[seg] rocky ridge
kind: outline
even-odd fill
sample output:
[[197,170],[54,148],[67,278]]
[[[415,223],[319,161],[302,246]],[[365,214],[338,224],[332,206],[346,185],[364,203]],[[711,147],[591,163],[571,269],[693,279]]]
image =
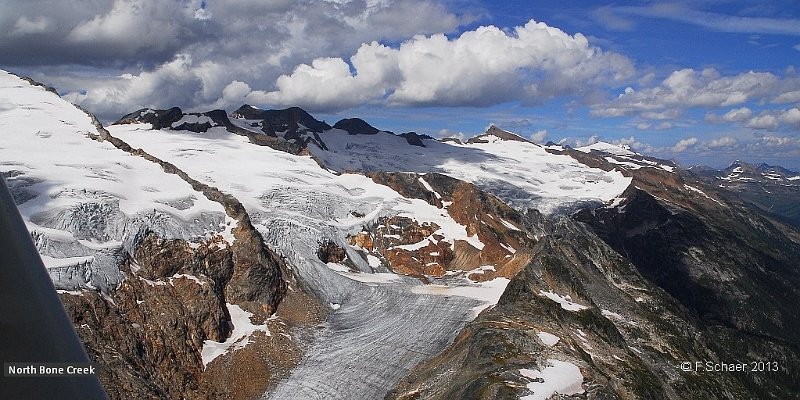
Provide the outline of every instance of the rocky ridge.
[[[189,190],[189,197],[156,204],[157,210],[134,213],[116,193],[73,189],[66,174],[51,190],[59,196],[42,195],[41,184],[53,178],[30,166],[39,160],[31,159],[20,165],[13,156],[1,171],[14,182],[15,197],[34,227],[31,231],[40,253],[47,256],[49,271],[60,291],[61,298],[92,360],[104,366],[99,376],[111,398],[208,398],[223,393],[232,398],[250,398],[263,392],[281,370],[273,365],[265,379],[254,382],[213,382],[220,373],[213,363],[204,367],[203,355],[209,342],[225,342],[231,333],[231,307],[248,309],[253,318],[265,323],[285,299],[287,320],[303,320],[302,309],[314,308],[314,299],[295,300],[304,296],[301,290],[287,298],[286,285],[293,282],[282,259],[264,245],[263,239],[250,223],[248,214],[236,199],[189,177],[186,173],[110,135],[94,117],[65,103],[54,94],[43,94],[8,73],[2,77],[3,91],[16,90],[16,101],[25,102],[52,95],[44,102],[14,113],[37,112],[36,121],[48,129],[38,137],[45,142],[70,138],[83,142],[82,147],[102,155],[84,167],[108,186],[124,180],[135,186],[136,180],[123,172],[132,165],[145,168],[136,172],[152,174],[157,170],[166,177],[173,175]],[[222,217],[211,211],[184,217],[183,213],[197,209],[199,203],[222,211]],[[49,156],[63,158],[62,164],[83,157],[82,151],[67,155],[64,151]],[[292,343],[270,350],[273,354],[292,353]],[[214,216],[201,230],[185,228],[209,218],[202,215]],[[113,170],[98,163],[110,160],[123,168]],[[158,193],[162,188],[153,184],[141,193]],[[296,353],[293,361],[281,366],[286,371],[298,362]],[[68,201],[68,208],[59,208],[57,201]],[[265,358],[250,366],[275,362]],[[271,326],[276,333],[285,330],[279,326]],[[218,360],[222,360],[244,352],[239,351]],[[227,221],[224,229],[214,225]],[[179,186],[169,178],[158,178]],[[218,113],[205,113],[219,119]]]
[[[584,384],[579,388],[560,388],[561,392],[604,398],[682,398],[689,392],[693,398],[732,399],[786,398],[797,392],[797,344],[791,333],[800,319],[791,305],[797,297],[799,243],[798,232],[748,207],[735,196],[708,185],[689,172],[673,171],[668,162],[621,153],[627,163],[621,166],[618,152],[554,150],[568,153],[586,164],[605,169],[617,168],[633,178],[630,188],[604,207],[582,210],[554,222],[534,218],[526,227],[547,232],[533,252],[532,262],[513,278],[497,306],[470,323],[450,347],[435,358],[417,367],[387,398],[502,398],[540,393],[545,388],[525,370],[547,371],[567,361],[578,368]],[[780,370],[736,374],[681,370],[681,362],[697,360],[728,363],[773,361]]]

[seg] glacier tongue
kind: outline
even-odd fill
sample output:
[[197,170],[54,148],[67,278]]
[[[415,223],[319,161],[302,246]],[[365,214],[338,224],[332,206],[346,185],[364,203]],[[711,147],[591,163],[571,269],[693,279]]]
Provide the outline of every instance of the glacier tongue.
[[361,285],[360,289],[331,316],[299,367],[295,369],[290,377],[265,397],[273,399],[371,399],[380,398],[419,362],[434,355],[451,342],[456,334],[470,320],[472,308],[480,303],[475,300],[456,296],[416,295],[401,284],[393,287]]

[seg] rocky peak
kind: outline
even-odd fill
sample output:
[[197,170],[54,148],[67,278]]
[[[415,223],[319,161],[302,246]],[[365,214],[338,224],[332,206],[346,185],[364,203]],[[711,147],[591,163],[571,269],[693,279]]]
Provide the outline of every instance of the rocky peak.
[[738,160],[733,161],[728,167],[723,170],[725,172],[732,173],[730,172],[740,173],[744,171],[748,171],[751,172],[757,170],[757,166]]
[[319,133],[332,128],[327,123],[317,120],[303,109],[298,107],[291,107],[284,109],[278,109],[262,110],[248,105],[244,105],[232,113],[230,117],[252,120],[262,120],[262,130],[268,134],[273,135],[279,132],[296,132],[299,130],[307,130],[311,132]]
[[145,108],[135,111],[124,116],[115,122],[114,125],[143,123],[148,123],[152,125],[154,129],[170,128],[172,124],[180,120],[184,115],[182,110],[176,106],[171,108],[161,110],[157,109]]
[[414,132],[408,132],[397,135],[399,136],[405,138],[407,142],[411,145],[422,147],[426,147],[422,139],[429,140],[433,139],[431,136],[423,134],[421,135]]
[[236,110],[231,113],[230,116],[231,118],[244,119],[255,120],[264,118],[262,116],[265,110],[252,106],[248,104],[244,104]]
[[359,118],[350,118],[346,119],[343,119],[337,122],[332,128],[343,130],[347,132],[351,135],[372,135],[377,134],[380,130],[372,126],[365,121]]
[[753,164],[737,160],[732,163],[720,173],[720,177],[725,180],[760,181],[758,182],[781,181],[787,180],[796,176],[800,176],[797,172],[790,170],[780,166],[775,166],[764,163]]
[[228,128],[233,126],[227,116],[226,112],[220,109],[202,113],[187,113],[179,120],[171,124],[170,129],[175,130],[186,130],[197,133],[202,133],[206,132],[213,127],[220,126]]
[[493,136],[498,138],[502,140],[515,141],[525,142],[529,142],[528,140],[516,134],[503,130],[492,124],[487,130],[484,134],[474,137],[468,140],[467,143],[487,143],[486,139]]
[[[309,143],[313,143],[324,150],[328,149],[318,134],[331,129],[330,125],[322,121],[317,120],[304,110],[298,107],[277,110],[273,109],[264,110],[248,105],[244,105],[229,115],[235,120],[246,120],[247,128],[239,128],[248,130],[247,134],[254,143],[271,147],[279,150],[297,154],[305,150]],[[250,128],[259,128],[265,135],[258,135]],[[241,126],[241,122],[236,123]]]
[[126,115],[114,123],[114,125],[142,123],[148,123],[152,125],[152,129],[188,130],[192,132],[201,133],[207,132],[210,128],[218,126],[224,127],[230,131],[235,128],[229,119],[225,111],[220,109],[199,113],[184,113],[179,107],[173,107],[169,109],[160,110],[147,108],[141,109]]

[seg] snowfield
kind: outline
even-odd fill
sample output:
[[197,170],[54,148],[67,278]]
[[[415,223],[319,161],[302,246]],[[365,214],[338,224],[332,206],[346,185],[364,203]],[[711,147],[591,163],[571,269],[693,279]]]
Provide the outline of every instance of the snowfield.
[[350,135],[338,129],[332,129],[319,135],[330,150],[326,151],[313,145],[309,147],[310,151],[332,169],[339,171],[397,171],[422,173],[438,172],[472,183],[496,196],[513,207],[520,209],[534,208],[548,215],[572,209],[576,206],[590,202],[601,204],[617,196],[627,188],[631,180],[617,171],[607,172],[586,166],[568,156],[548,153],[545,148],[534,143],[504,140],[491,135],[481,137],[486,143],[461,144],[431,140],[424,140],[425,147],[410,146],[404,138],[383,132],[372,135]]
[[98,133],[89,116],[56,95],[4,71],[0,71],[0,171],[5,178],[57,288],[67,290],[83,288],[104,289],[117,285],[123,278],[117,267],[121,250],[130,248],[134,240],[146,229],[150,229],[166,238],[193,239],[223,230],[230,221],[221,205],[210,201],[177,176],[164,173],[158,165],[128,154],[108,143],[98,142],[87,137]]
[[[337,174],[322,168],[309,156],[298,156],[250,143],[247,138],[216,127],[201,135],[187,131],[150,130],[149,124],[109,126],[110,133],[131,145],[172,163],[192,176],[238,198],[248,211],[252,222],[272,248],[287,258],[296,275],[331,307],[332,313],[311,343],[300,365],[267,398],[379,399],[418,363],[442,350],[480,310],[494,304],[508,282],[504,278],[477,284],[462,278],[444,278],[435,281],[435,286],[424,286],[418,279],[393,274],[376,259],[364,259],[345,239],[383,216],[405,216],[422,222],[433,222],[441,227],[438,233],[451,243],[462,240],[479,248],[483,245],[473,236],[468,236],[465,227],[453,221],[447,212],[418,199],[410,199],[359,174]],[[316,256],[320,241],[331,240],[344,249],[361,272],[346,272],[342,265],[322,263]]]

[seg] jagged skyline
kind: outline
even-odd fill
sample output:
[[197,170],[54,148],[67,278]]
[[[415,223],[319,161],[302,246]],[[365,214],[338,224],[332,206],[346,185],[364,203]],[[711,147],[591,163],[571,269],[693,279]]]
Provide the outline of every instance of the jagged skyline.
[[800,21],[797,6],[789,2],[729,2],[691,1],[627,5],[599,3],[589,8],[578,2],[502,3],[474,1],[338,1],[308,2],[204,1],[98,0],[90,3],[52,2],[7,2],[0,6],[3,58],[0,67],[53,85],[68,99],[111,121],[138,108],[179,106],[195,112],[224,107],[229,112],[246,102],[263,108],[302,107],[323,120],[360,117],[383,130],[422,132],[437,137],[478,134],[493,124],[540,142],[549,140],[574,145],[600,140],[628,144],[637,150],[688,164],[702,163],[721,168],[736,159],[800,168],[800,80],[791,61],[800,54]]

